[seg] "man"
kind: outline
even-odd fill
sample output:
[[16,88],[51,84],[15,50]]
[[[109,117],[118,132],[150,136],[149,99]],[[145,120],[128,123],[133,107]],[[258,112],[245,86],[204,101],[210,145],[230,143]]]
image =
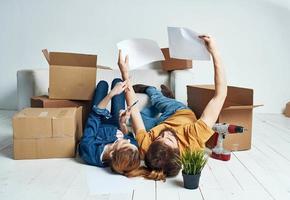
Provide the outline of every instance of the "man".
[[[201,35],[200,37],[204,42],[206,47],[212,56],[214,67],[214,72],[215,92],[214,96],[206,106],[199,120],[191,110],[181,103],[173,99],[168,98],[151,86],[136,87],[134,88],[149,95],[152,105],[163,115],[158,119],[157,125],[147,132],[144,125],[141,115],[137,107],[132,108],[131,115],[133,128],[135,133],[141,155],[141,157],[145,158],[145,163],[149,169],[154,171],[163,177],[170,176],[174,176],[178,174],[180,167],[176,161],[176,156],[181,153],[187,148],[195,149],[199,150],[205,148],[205,143],[213,134],[212,128],[218,117],[225,100],[227,93],[227,84],[224,69],[221,64],[220,56],[216,48],[214,40],[209,35]],[[121,52],[119,52],[119,59],[118,64],[124,81],[128,81],[129,85],[129,90],[125,94],[127,105],[133,105],[136,95],[130,83],[128,69],[129,58],[126,55],[125,62],[122,58]]]

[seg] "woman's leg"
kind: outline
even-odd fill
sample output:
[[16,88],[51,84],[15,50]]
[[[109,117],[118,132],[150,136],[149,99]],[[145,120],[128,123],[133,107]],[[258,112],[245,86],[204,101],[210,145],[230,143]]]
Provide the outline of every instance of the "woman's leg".
[[104,98],[107,95],[108,91],[108,83],[106,81],[102,80],[97,84],[96,90],[95,88],[94,95],[92,101],[92,106],[96,105],[97,106]]
[[[121,94],[117,95],[114,96],[111,101],[111,113],[112,117],[104,122],[107,124],[110,124],[115,126],[119,128],[119,112],[122,108],[124,111],[125,107],[125,95],[123,91]],[[121,82],[123,81],[119,78],[117,78],[112,81],[111,89],[113,89],[117,83]]]

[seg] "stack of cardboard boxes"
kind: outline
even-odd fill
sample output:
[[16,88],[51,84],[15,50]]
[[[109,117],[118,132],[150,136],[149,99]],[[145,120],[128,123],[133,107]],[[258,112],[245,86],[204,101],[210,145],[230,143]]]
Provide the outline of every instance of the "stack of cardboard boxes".
[[16,114],[13,118],[14,146],[14,159],[26,159],[62,157],[73,157],[75,152],[75,136],[77,133],[77,125],[76,121],[77,111],[78,108],[27,108]]
[[14,159],[56,158],[63,157],[73,157],[75,154],[75,149],[76,143],[82,135],[83,127],[91,107],[91,101],[96,84],[97,59],[97,55],[90,55],[70,53],[54,52],[49,52],[43,49],[43,53],[49,65],[49,96],[40,96],[31,98],[31,108],[26,108],[13,116],[13,135]]

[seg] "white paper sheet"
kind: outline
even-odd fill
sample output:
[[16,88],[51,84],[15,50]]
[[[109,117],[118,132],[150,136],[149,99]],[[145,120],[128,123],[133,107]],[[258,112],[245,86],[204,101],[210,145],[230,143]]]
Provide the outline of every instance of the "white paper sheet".
[[137,178],[128,178],[124,176],[117,174],[113,174],[109,168],[101,168],[92,166],[88,166],[86,169],[87,184],[88,184],[90,192],[90,195],[107,194],[111,193],[118,194],[123,194],[132,193],[133,190],[137,188],[142,188],[142,185],[144,185],[144,182],[149,180],[143,180],[145,179],[139,177]]
[[200,60],[210,60],[210,55],[205,46],[203,40],[197,36],[201,35],[187,28],[177,27],[168,27],[168,33],[169,45],[170,57],[179,59]]
[[127,54],[129,57],[129,66],[130,70],[135,69],[139,67],[153,62],[158,61],[164,60],[164,57],[160,48],[156,42],[152,40],[146,39],[132,39],[128,40],[124,40],[118,43],[117,45],[118,49],[122,49],[123,60]]

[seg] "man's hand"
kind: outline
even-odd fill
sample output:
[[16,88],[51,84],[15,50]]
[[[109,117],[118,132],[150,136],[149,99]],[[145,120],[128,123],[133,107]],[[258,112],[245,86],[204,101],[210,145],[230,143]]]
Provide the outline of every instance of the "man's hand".
[[128,70],[129,64],[129,58],[127,54],[124,61],[122,58],[122,51],[120,50],[119,49],[118,65],[124,80],[130,79],[129,78]]
[[120,94],[125,90],[128,88],[128,84],[127,81],[123,81],[125,82],[118,82],[110,92],[110,94],[112,97],[116,95]]
[[217,52],[216,45],[214,39],[208,35],[200,35],[199,38],[201,38],[205,43],[205,45],[207,49],[210,53],[212,55],[216,54]]

